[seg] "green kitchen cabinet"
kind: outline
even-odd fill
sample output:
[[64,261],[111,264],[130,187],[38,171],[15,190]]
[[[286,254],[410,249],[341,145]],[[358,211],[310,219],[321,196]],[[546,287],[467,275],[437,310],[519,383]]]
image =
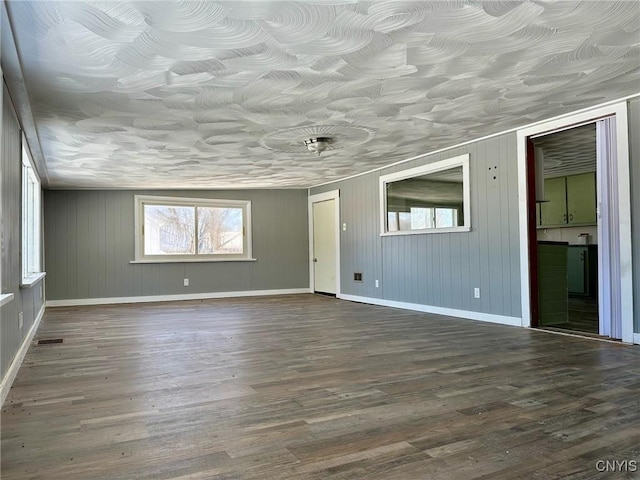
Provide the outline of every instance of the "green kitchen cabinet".
[[567,221],[567,208],[566,185],[566,177],[559,177],[555,178],[545,179],[544,183],[545,187],[545,202],[541,203],[541,224],[545,226],[557,226],[566,225]]
[[595,171],[590,173],[545,179],[545,201],[540,204],[540,220],[538,224],[542,227],[585,226],[597,224],[596,211],[596,192]]
[[586,272],[587,248],[586,246],[569,246],[567,254],[568,286],[568,291],[570,294],[585,295],[587,291]]
[[569,245],[567,253],[567,274],[568,293],[573,296],[588,296],[592,298],[597,298],[598,288],[598,270],[597,266],[598,258],[598,245],[592,245],[585,246],[577,245]]
[[537,267],[538,273],[538,322],[540,326],[558,325],[568,322],[567,252],[568,243],[560,242],[538,241],[537,245],[538,259]]
[[596,189],[595,172],[576,175],[566,177],[567,197],[567,223],[571,225],[592,225],[597,223],[596,212]]

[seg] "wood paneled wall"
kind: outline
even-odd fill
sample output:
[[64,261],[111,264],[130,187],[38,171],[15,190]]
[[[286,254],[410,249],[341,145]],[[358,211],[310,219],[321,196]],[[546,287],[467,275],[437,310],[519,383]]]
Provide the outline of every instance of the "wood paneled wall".
[[[516,317],[521,316],[520,293],[516,135],[509,133],[435,154],[351,179],[312,189],[313,194],[335,189],[340,189],[341,221],[347,223],[347,230],[341,232],[341,286],[343,294],[354,295],[469,311]],[[465,154],[470,154],[471,206],[471,232],[392,236],[380,237],[380,220],[379,177],[383,175]],[[352,280],[354,271],[363,272],[363,283],[357,283]],[[481,299],[474,299],[475,287],[481,288]],[[376,278],[380,283],[379,289],[374,286]]]
[[[8,93],[5,87],[2,97],[3,102],[2,119],[1,176],[2,181],[0,193],[2,197],[2,246],[1,283],[3,294],[13,293],[14,299],[0,308],[0,377],[4,378],[9,367],[42,307],[43,302],[42,281],[31,288],[20,287],[22,275],[21,268],[21,174],[22,170],[21,151],[21,131]],[[23,327],[19,329],[19,314],[23,312]]]
[[[188,191],[45,191],[44,198],[46,277],[47,300],[87,299],[263,290],[305,288],[309,287],[308,259],[307,190]],[[130,264],[134,258],[134,194],[252,200],[253,254],[257,262],[220,262],[196,263]],[[183,278],[189,278],[190,286],[183,287]]]

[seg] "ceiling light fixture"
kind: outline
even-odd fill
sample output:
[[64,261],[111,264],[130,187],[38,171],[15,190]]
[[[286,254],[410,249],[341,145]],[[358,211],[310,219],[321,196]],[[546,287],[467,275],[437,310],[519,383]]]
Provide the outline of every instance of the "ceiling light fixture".
[[374,130],[354,125],[311,125],[306,126],[273,131],[260,138],[261,145],[267,149],[282,153],[293,154],[305,154],[309,151],[317,153],[325,150],[332,153],[341,149],[353,147],[367,143],[374,137]]
[[319,156],[322,152],[326,150],[333,141],[332,137],[315,137],[304,141],[304,143],[309,151],[314,152]]

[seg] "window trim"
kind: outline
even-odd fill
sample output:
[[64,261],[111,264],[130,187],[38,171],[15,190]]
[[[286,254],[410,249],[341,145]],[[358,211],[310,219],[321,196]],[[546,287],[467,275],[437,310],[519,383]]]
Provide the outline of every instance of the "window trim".
[[[43,235],[42,220],[42,192],[41,181],[35,166],[24,133],[21,137],[21,242],[21,286],[32,286],[44,277],[43,265],[42,242]],[[33,253],[31,248],[26,248],[26,242],[28,241],[27,228],[27,220],[28,216],[27,212],[26,197],[28,193],[27,186],[28,180],[24,174],[32,175],[35,180],[33,204],[35,208],[33,223],[35,239]],[[36,267],[36,271],[30,272],[31,259],[29,258],[30,254],[37,255],[33,262]]]
[[[168,196],[134,195],[134,233],[135,239],[134,260],[129,263],[181,263],[204,262],[251,261],[257,261],[252,255],[251,208],[251,201],[245,200],[175,197]],[[234,207],[243,209],[243,226],[244,230],[243,243],[245,252],[241,255],[233,254],[157,255],[144,255],[144,204],[203,207]]]
[[[424,234],[442,233],[465,232],[471,231],[471,204],[470,185],[469,162],[469,154],[464,154],[458,156],[412,168],[380,176],[379,180],[380,196],[380,236],[390,236]],[[407,179],[453,168],[462,166],[463,174],[463,196],[464,218],[464,225],[450,228],[433,228],[416,230],[392,231],[387,231],[387,203],[386,186],[388,183]]]
[[12,293],[9,293],[5,294],[0,294],[0,307],[5,305],[11,302],[14,298],[14,294]]

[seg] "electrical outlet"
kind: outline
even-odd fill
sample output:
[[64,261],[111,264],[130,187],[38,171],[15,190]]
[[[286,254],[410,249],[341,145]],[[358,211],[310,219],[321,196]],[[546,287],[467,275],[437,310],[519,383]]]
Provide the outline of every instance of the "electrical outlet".
[[183,283],[185,287],[188,286],[189,286],[189,279],[187,278],[185,278],[183,282]]
[[378,288],[379,288],[379,281],[377,278],[375,281],[375,287]]
[[23,328],[23,320],[24,320],[23,316],[23,312],[19,312],[18,318],[19,324],[19,329],[22,330]]
[[480,297],[480,288],[474,288],[474,298],[479,299]]
[[345,231],[347,230],[347,223],[343,223],[342,226],[342,230]]

